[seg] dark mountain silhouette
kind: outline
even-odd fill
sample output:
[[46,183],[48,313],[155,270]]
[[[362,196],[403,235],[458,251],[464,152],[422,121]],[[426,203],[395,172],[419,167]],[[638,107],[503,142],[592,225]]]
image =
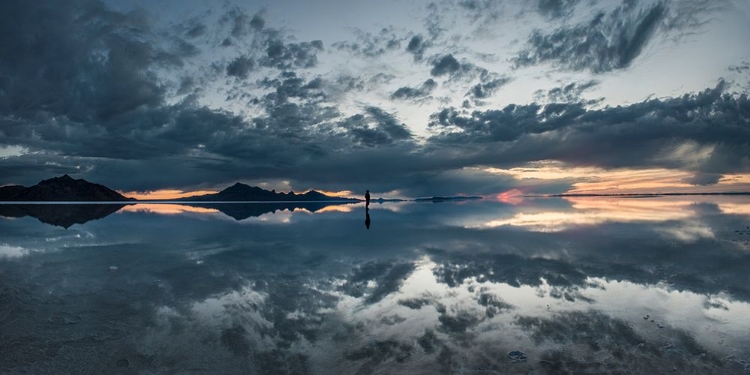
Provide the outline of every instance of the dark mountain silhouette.
[[74,179],[66,174],[65,175],[41,181],[36,185],[30,187],[14,186],[9,186],[0,188],[0,200],[7,201],[128,201],[133,199],[125,197],[113,190],[99,184],[91,183],[82,179]]
[[4,201],[11,200],[15,196],[25,189],[26,187],[19,185],[11,185],[5,186],[0,187],[0,201]]
[[328,206],[342,204],[352,204],[357,202],[353,200],[354,201],[342,202],[290,202],[250,203],[246,204],[236,203],[196,203],[184,204],[189,206],[205,208],[210,208],[218,210],[224,214],[233,218],[238,221],[252,217],[258,217],[264,214],[287,210],[292,212],[296,209],[304,209],[313,212],[320,210]]
[[217,193],[203,195],[177,199],[179,201],[224,201],[228,202],[235,201],[259,201],[266,202],[271,201],[282,202],[303,202],[332,201],[357,202],[357,199],[333,197],[313,190],[303,194],[297,194],[293,192],[285,193],[282,192],[278,193],[274,190],[269,191],[261,188],[240,183],[235,184]]
[[103,218],[117,211],[126,205],[122,204],[0,204],[0,216],[18,218],[29,216],[36,218],[43,223],[68,228],[75,224],[83,224],[89,221]]

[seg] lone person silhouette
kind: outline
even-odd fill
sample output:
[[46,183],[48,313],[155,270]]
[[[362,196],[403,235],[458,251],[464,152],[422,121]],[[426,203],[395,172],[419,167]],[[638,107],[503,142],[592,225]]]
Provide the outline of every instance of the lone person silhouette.
[[366,207],[367,208],[369,208],[370,200],[370,194],[369,190],[367,190],[365,195]]

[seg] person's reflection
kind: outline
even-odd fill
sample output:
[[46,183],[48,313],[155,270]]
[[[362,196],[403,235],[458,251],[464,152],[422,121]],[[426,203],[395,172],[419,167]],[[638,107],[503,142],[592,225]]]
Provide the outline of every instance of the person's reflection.
[[366,207],[366,215],[365,224],[367,229],[369,229],[371,221],[370,215],[369,213],[369,209],[370,208]]

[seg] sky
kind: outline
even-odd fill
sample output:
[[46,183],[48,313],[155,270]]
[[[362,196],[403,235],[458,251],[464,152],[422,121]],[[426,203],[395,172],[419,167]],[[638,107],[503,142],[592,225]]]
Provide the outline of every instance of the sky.
[[750,191],[750,42],[750,1],[553,0],[515,1],[463,0],[447,1],[162,1],[112,0],[32,1],[10,0],[0,3],[0,184],[30,185],[62,173],[106,185],[129,196],[163,198],[224,189],[237,181],[279,191],[316,190],[359,197],[368,188],[377,196],[406,197],[462,194],[505,197],[509,194]]

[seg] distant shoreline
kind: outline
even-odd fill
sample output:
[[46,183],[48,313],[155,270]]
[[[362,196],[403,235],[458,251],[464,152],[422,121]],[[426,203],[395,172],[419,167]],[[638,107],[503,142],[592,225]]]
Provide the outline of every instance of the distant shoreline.
[[631,193],[609,194],[596,194],[592,193],[580,194],[573,193],[569,194],[564,193],[562,194],[538,195],[524,195],[525,198],[547,198],[570,197],[622,197],[626,198],[643,197],[679,196],[750,196],[750,192],[705,192],[703,193]]
[[[287,200],[281,201],[277,200],[217,201],[191,201],[182,199],[168,200],[138,200],[133,198],[123,201],[16,201],[0,200],[0,205],[24,204],[22,205],[81,204],[91,205],[102,204],[130,205],[139,204],[179,204],[183,205],[200,204],[281,204],[304,203],[349,204],[364,203],[364,199],[350,198],[335,200]],[[612,198],[648,198],[682,196],[750,196],[750,192],[726,192],[722,193],[633,193],[611,194],[561,194],[539,195],[523,195],[522,198],[564,198],[589,197]],[[471,200],[484,200],[483,197],[473,196],[456,196],[452,197],[441,197],[398,199],[371,199],[371,204],[375,203],[420,202],[457,202]]]

